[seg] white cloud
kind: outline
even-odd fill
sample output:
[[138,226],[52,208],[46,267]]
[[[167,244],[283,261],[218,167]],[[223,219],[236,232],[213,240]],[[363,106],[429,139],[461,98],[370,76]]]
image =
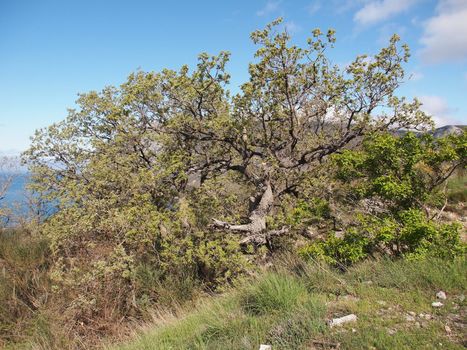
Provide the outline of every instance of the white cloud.
[[310,15],[313,15],[321,9],[321,5],[320,1],[316,0],[315,0],[307,6],[307,10]]
[[301,31],[302,29],[302,27],[297,24],[293,21],[289,21],[285,23],[284,22],[284,26],[287,31],[290,35],[293,35]]
[[423,104],[421,108],[424,112],[432,116],[434,122],[437,127],[452,124],[457,124],[458,120],[452,115],[455,111],[454,109],[450,107],[445,99],[439,96],[433,95],[427,95],[423,96],[418,96],[419,99]]
[[439,0],[437,8],[437,14],[426,21],[423,35],[419,41],[424,47],[421,52],[423,60],[428,63],[436,63],[452,61],[462,61],[467,60],[467,0]]
[[257,15],[260,16],[265,16],[277,11],[281,2],[282,1],[268,1],[264,7],[256,12]]
[[373,0],[366,3],[354,16],[354,20],[360,24],[364,25],[368,25],[383,21],[407,10],[419,0]]

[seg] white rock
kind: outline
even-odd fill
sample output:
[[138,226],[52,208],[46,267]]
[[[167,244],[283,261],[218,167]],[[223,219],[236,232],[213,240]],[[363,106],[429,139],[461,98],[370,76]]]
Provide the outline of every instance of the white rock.
[[345,323],[358,321],[357,320],[357,316],[355,314],[351,314],[338,318],[333,319],[329,322],[329,326],[332,327],[341,325]]
[[432,304],[432,308],[433,307],[439,308],[443,306],[443,303],[439,302],[433,302]]
[[261,344],[259,350],[272,350],[272,346],[270,345]]
[[452,332],[451,328],[447,325],[445,325],[445,329],[446,333],[452,333]]
[[421,313],[420,312],[419,317],[427,320],[431,320],[432,319],[432,315],[431,314],[427,314]]
[[415,322],[415,317],[411,315],[407,315],[405,316],[406,320],[406,321],[411,322]]
[[436,293],[436,297],[439,299],[446,300],[447,298],[446,293],[443,291],[438,291],[440,292]]

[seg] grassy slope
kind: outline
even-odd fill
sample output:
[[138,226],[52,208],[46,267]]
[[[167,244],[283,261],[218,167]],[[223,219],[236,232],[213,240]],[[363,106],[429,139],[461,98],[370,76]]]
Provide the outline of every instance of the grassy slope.
[[[132,342],[109,348],[114,350],[171,349],[258,349],[261,343],[272,344],[274,349],[334,349],[339,342],[342,349],[463,349],[466,342],[464,329],[466,304],[462,297],[467,285],[467,262],[463,259],[452,263],[437,261],[367,261],[342,274],[316,265],[290,261],[277,271],[264,273],[254,280],[221,297],[208,299],[197,308],[177,317],[161,318],[157,324],[147,327]],[[326,324],[326,319],[354,313],[359,317],[356,323],[330,329]],[[435,292],[443,290],[449,295],[442,308],[435,309],[430,305],[435,299]],[[406,320],[409,312],[416,313],[415,320]],[[428,314],[433,317],[428,320],[418,314]]]

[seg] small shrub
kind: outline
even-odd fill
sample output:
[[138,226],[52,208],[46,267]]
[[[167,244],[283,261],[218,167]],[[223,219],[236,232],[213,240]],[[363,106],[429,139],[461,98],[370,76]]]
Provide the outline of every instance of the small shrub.
[[361,260],[367,256],[369,252],[370,240],[354,230],[349,230],[341,239],[332,234],[324,241],[319,241],[305,247],[300,250],[300,254],[304,257],[311,257],[323,260],[327,263],[333,265],[340,265],[347,266]]

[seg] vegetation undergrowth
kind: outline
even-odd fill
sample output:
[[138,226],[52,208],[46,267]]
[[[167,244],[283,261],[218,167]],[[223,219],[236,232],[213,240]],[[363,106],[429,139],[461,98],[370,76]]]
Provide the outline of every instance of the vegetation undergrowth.
[[[335,349],[340,343],[340,349],[461,349],[465,346],[463,318],[466,312],[465,291],[467,284],[467,263],[465,259],[446,261],[438,259],[426,259],[414,261],[381,259],[368,260],[354,266],[343,272],[321,264],[306,262],[295,257],[284,260],[272,271],[264,272],[238,289],[223,296],[207,300],[196,309],[165,322],[161,320],[156,326],[146,325],[135,339],[126,344],[107,348],[116,350],[147,349],[258,349],[260,344],[270,344],[275,349]],[[358,321],[341,327],[330,328],[326,323],[329,319],[346,315],[352,313],[357,314]],[[434,309],[431,305],[440,289],[445,291],[448,297],[442,308]]]

